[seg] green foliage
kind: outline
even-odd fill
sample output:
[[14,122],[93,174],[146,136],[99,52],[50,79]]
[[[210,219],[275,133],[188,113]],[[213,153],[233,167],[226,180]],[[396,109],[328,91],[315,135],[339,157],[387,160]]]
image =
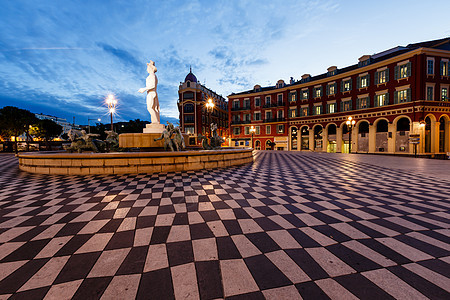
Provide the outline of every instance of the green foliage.
[[27,110],[26,110],[11,106],[6,106],[0,109],[0,134],[4,137],[9,139],[12,136],[19,136],[28,130],[28,128],[31,124],[36,123],[37,119],[34,114]]
[[52,138],[58,137],[61,133],[63,129],[63,127],[55,122],[51,120],[47,119],[43,119],[38,121],[32,131],[31,134],[41,138],[43,138],[48,141]]

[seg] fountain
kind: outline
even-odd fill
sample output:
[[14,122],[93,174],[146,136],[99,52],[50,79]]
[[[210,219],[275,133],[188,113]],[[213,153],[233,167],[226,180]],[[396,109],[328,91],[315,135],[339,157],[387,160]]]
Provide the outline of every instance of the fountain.
[[[157,78],[155,73],[157,70],[154,62],[150,61],[147,65],[148,76],[146,80],[146,87],[139,89],[140,94],[146,92],[147,108],[151,117],[151,124],[147,124],[142,133],[119,134],[117,148],[117,138],[113,132],[109,132],[110,140],[103,142],[107,145],[114,145],[114,149],[140,148],[149,152],[69,153],[22,153],[18,154],[20,169],[27,172],[45,174],[78,175],[115,174],[174,172],[228,167],[253,162],[253,148],[221,148],[222,138],[217,135],[217,125],[211,124],[212,134],[209,145],[205,137],[202,143],[204,150],[182,151],[188,137],[170,123],[166,126],[160,123],[160,110],[157,92]],[[84,135],[85,142],[73,143],[70,150],[82,152],[83,148],[94,151],[103,143],[91,141],[89,135]],[[172,152],[159,151],[166,147]]]

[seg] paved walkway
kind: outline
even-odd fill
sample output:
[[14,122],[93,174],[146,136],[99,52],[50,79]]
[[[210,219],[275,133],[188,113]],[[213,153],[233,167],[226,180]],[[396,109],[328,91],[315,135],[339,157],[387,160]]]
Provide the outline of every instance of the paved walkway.
[[409,299],[450,299],[450,198],[449,161],[418,160],[397,157],[283,152],[257,152],[254,164],[226,169],[195,172],[144,175],[67,177],[28,174],[18,170],[16,158],[9,155],[0,155],[0,298],[39,299],[149,299],[214,299],[219,298],[242,299]]

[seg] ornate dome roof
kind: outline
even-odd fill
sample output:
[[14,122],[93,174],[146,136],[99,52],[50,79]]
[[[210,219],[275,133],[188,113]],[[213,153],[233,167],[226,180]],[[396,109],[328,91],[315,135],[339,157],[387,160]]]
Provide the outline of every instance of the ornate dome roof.
[[198,82],[196,77],[192,72],[191,68],[190,67],[190,71],[189,73],[185,78],[185,82],[189,81],[197,83]]

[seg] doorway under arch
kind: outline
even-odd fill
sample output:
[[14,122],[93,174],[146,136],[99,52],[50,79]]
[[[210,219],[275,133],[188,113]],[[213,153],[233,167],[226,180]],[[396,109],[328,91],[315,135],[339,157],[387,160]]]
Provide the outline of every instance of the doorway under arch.
[[323,134],[323,127],[320,125],[318,125],[314,127],[314,150],[322,150]]
[[300,133],[301,135],[301,150],[309,150],[309,129],[307,126],[303,126],[301,129]]
[[378,152],[387,152],[388,150],[388,121],[384,119],[380,119],[376,124],[376,134],[375,147],[376,147],[375,151]]
[[410,123],[410,119],[406,117],[402,117],[397,121],[396,128],[395,150],[397,152],[404,152],[408,153],[410,145],[409,140]]
[[369,123],[366,121],[361,121],[358,126],[358,135],[357,146],[358,152],[366,152],[366,154],[369,150]]

